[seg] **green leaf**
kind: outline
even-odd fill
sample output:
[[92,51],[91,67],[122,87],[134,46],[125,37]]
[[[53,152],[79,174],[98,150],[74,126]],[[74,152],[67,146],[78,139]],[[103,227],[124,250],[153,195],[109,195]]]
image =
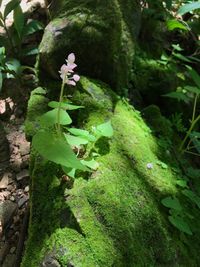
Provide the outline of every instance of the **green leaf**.
[[190,68],[189,70],[189,74],[190,74],[193,80],[200,90],[200,76],[194,69]]
[[180,60],[188,63],[192,63],[193,62],[186,57],[179,53],[176,53],[174,52],[172,53],[174,57],[178,58]]
[[23,36],[26,36],[34,33],[38,31],[43,30],[44,27],[43,26],[40,22],[36,20],[33,20],[31,21],[25,25],[23,32]]
[[182,191],[183,194],[189,198],[192,202],[196,204],[199,209],[200,209],[200,197],[197,196],[193,191],[185,189],[185,190]]
[[168,169],[167,163],[166,165],[164,162],[158,160],[157,162],[156,160],[156,164],[162,167],[162,169]]
[[187,181],[185,180],[177,180],[176,183],[178,185],[181,187],[185,188],[186,186],[187,188]]
[[172,92],[170,93],[164,95],[164,96],[176,99],[180,101],[181,100],[187,102],[188,100],[188,98],[184,93],[180,92]]
[[12,0],[10,1],[9,1],[5,8],[4,13],[4,19],[6,19],[6,18],[10,12],[11,12],[20,4],[20,0]]
[[187,176],[188,176],[193,179],[196,178],[194,179],[199,179],[200,177],[200,169],[194,169],[193,167],[189,167],[188,169],[187,167]]
[[34,135],[32,143],[34,148],[45,158],[48,160],[66,167],[78,169],[85,171],[88,169],[76,158],[76,156],[69,145],[64,138],[59,138],[53,134],[48,132],[43,131],[45,132],[39,131],[41,132],[38,132]]
[[3,76],[1,70],[0,72],[0,90],[1,92],[3,81]]
[[190,235],[192,235],[192,232],[188,224],[186,224],[188,223],[184,221],[182,217],[178,216],[169,216],[169,218],[168,216],[169,220],[171,223],[173,225],[182,232],[186,233]]
[[197,2],[191,2],[193,3],[186,4],[179,8],[178,12],[180,15],[184,15],[184,14],[200,8],[200,1],[195,1]]
[[184,89],[189,92],[197,94],[200,94],[200,87],[198,88],[199,87],[190,86],[186,86],[182,89]]
[[173,31],[175,29],[179,29],[183,30],[188,31],[188,29],[182,22],[178,22],[180,21],[173,19],[175,20],[168,20],[167,23],[167,27],[169,31]]
[[[44,114],[40,117],[40,121],[42,125],[46,126],[50,126],[58,123],[58,109],[56,108],[51,111],[49,111]],[[67,112],[62,109],[60,111],[60,119],[59,123],[62,125],[67,125],[72,123],[72,121],[70,117]]]
[[72,134],[76,136],[82,137],[83,138],[89,141],[94,142],[96,141],[96,138],[87,131],[82,129],[73,128],[69,128],[68,131]]
[[111,121],[109,121],[107,122],[97,126],[97,127],[93,129],[95,129],[95,133],[98,135],[108,137],[112,137],[113,135],[113,129],[111,123]]
[[22,9],[20,5],[18,5],[14,10],[14,26],[18,34],[19,39],[22,39],[22,34],[24,27],[25,20],[24,15]]
[[83,160],[81,160],[81,163],[86,166],[93,170],[97,170],[99,166],[99,163],[97,162],[93,159],[89,161]]
[[62,166],[62,169],[66,175],[70,177],[75,178],[75,174],[76,170],[75,168],[69,168]]
[[183,51],[183,50],[180,46],[179,44],[172,44],[173,49],[177,51]]
[[[82,108],[84,108],[83,106],[79,106],[70,104],[65,102],[61,102],[61,105],[62,109],[69,110],[74,110]],[[49,107],[54,108],[58,108],[59,106],[59,102],[55,101],[50,101],[48,104]]]
[[177,211],[182,211],[182,207],[178,199],[177,198],[167,197],[163,199],[162,200],[161,202],[165,207],[173,209]]
[[19,75],[21,74],[21,66],[20,62],[16,59],[10,59],[6,62],[5,66],[6,65],[7,70],[9,70],[11,74],[8,73],[7,76],[7,78],[14,78],[14,77],[16,74]]
[[192,133],[191,131],[190,137],[198,139],[199,137],[200,139],[200,132],[194,131]]
[[72,146],[80,147],[78,146],[83,145],[84,145],[88,143],[88,140],[85,139],[80,137],[74,136],[68,134],[64,134],[65,137],[68,143]]
[[22,52],[21,53],[22,56],[30,56],[37,55],[39,51],[37,47],[29,47],[27,48],[23,48]]

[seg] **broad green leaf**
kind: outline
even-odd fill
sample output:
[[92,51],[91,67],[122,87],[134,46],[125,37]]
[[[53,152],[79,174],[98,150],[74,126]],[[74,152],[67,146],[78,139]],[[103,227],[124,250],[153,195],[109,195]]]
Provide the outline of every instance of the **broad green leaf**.
[[164,96],[172,98],[174,98],[180,101],[180,100],[185,101],[187,102],[188,100],[188,98],[184,93],[180,92],[172,92],[170,93],[164,95]]
[[188,28],[186,27],[187,26],[177,20],[173,19],[175,20],[168,20],[167,23],[167,27],[169,31],[173,31],[175,29],[179,29],[183,30],[188,31]]
[[169,218],[168,216],[169,220],[173,226],[174,225],[177,228],[182,232],[186,233],[190,235],[192,235],[192,232],[188,224],[187,225],[187,221],[186,223],[183,218],[179,216],[169,216]]
[[78,136],[84,138],[89,141],[94,142],[96,141],[96,138],[87,131],[82,129],[73,128],[69,128],[68,131],[72,134],[76,136]]
[[8,14],[14,10],[20,3],[20,0],[13,0],[9,1],[5,8],[4,13],[4,20],[8,15]]
[[177,180],[176,183],[178,185],[181,187],[185,188],[186,186],[187,188],[187,181],[185,180]]
[[200,87],[198,88],[199,87],[190,86],[186,86],[182,89],[184,89],[189,92],[197,94],[200,94]]
[[95,133],[98,135],[108,137],[112,137],[113,135],[113,127],[112,129],[111,121],[109,121],[107,122],[97,126],[95,129]]
[[189,63],[191,63],[193,62],[186,57],[179,53],[177,53],[173,52],[173,54],[172,52],[173,56],[181,60],[182,61]]
[[26,48],[23,48],[21,54],[23,56],[30,56],[37,55],[39,51],[37,47],[30,47]]
[[162,169],[168,169],[167,163],[166,165],[164,162],[158,160],[157,162],[156,160],[156,164],[162,167]]
[[190,167],[188,168],[187,169],[187,176],[188,176],[193,179],[200,179],[200,169],[195,169],[191,167]]
[[34,148],[45,158],[48,160],[66,167],[78,169],[86,171],[87,169],[76,157],[76,156],[69,145],[64,138],[59,138],[53,134],[48,132],[43,131],[45,132],[40,131],[34,135],[32,143]]
[[178,12],[180,15],[184,15],[184,14],[200,8],[200,1],[195,1],[197,2],[191,2],[193,3],[186,4],[179,8]]
[[69,168],[62,166],[62,169],[66,175],[70,177],[75,178],[75,174],[76,170],[75,168]]
[[1,92],[3,81],[3,76],[1,70],[0,72],[0,90]]
[[5,55],[5,47],[0,47],[0,55]]
[[31,21],[25,25],[23,32],[23,36],[26,36],[34,33],[38,31],[43,30],[44,27],[43,26],[40,22],[36,20],[33,20]]
[[200,197],[197,196],[193,191],[185,189],[185,190],[182,191],[183,194],[188,197],[191,201],[197,205],[200,210]]
[[198,87],[200,91],[200,76],[195,70],[191,68],[189,71],[189,73],[191,76],[196,85],[198,86]]
[[190,137],[199,139],[200,137],[200,132],[194,131],[190,134]]
[[81,160],[81,163],[86,166],[93,170],[94,170],[98,169],[99,165],[100,164],[93,159],[89,161],[85,160]]
[[172,44],[173,49],[180,52],[180,51],[184,51],[183,50],[180,46],[179,44]]
[[[82,108],[84,108],[83,106],[79,106],[71,104],[65,102],[61,102],[61,107],[66,110],[74,110]],[[59,106],[59,102],[55,101],[52,101],[48,103],[48,106],[52,108],[58,108]]]
[[7,69],[10,71],[10,75],[8,72],[7,77],[8,78],[14,78],[14,75],[17,75],[15,74],[20,75],[21,73],[21,66],[20,62],[16,59],[11,59],[7,61],[5,65],[6,65]]
[[[47,112],[40,117],[40,121],[42,125],[46,126],[50,126],[58,123],[58,109],[56,108],[52,110]],[[70,117],[67,112],[62,109],[60,111],[60,119],[59,123],[62,125],[67,125],[72,123],[72,121]]]
[[14,10],[14,26],[18,34],[19,39],[22,39],[22,34],[24,26],[25,20],[24,15],[22,9],[20,5],[18,5]]
[[177,198],[167,197],[163,199],[162,199],[161,203],[166,207],[173,209],[177,211],[182,211],[182,207],[178,199]]
[[71,146],[75,146],[79,147],[80,145],[84,145],[88,143],[88,140],[85,139],[80,137],[74,136],[67,134],[64,135],[67,141]]
[[185,81],[185,75],[182,73],[177,73],[176,76],[182,80]]

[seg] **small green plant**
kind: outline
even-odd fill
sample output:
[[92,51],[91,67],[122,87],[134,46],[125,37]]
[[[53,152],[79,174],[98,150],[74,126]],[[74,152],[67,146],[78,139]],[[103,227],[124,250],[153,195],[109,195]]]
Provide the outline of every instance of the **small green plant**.
[[[26,38],[30,35],[38,31],[43,29],[43,27],[41,23],[35,20],[27,21],[20,5],[21,0],[12,0],[7,3],[7,4],[3,13],[1,11],[0,14],[0,26],[3,27],[6,33],[7,40],[9,43],[9,49],[13,54],[16,58],[20,58],[24,56],[27,56],[37,54],[38,52],[37,48],[35,47],[28,48],[22,49],[22,44],[25,39]],[[6,20],[8,16],[13,10],[13,14],[14,20],[13,27],[9,28],[8,28],[6,24]],[[0,7],[1,5],[1,1],[0,1]]]
[[[183,179],[179,179],[175,182],[180,189],[181,187],[181,192],[182,196],[181,201],[176,197],[171,197],[171,196],[164,198],[161,202],[165,207],[169,208],[169,214],[168,218],[171,224],[174,226],[180,231],[189,235],[192,235],[196,230],[196,229],[193,224],[194,216],[189,213],[189,208],[187,207],[195,207],[199,209],[200,209],[200,197],[193,191],[189,188],[188,183],[188,178],[186,177]],[[198,178],[199,176],[199,170],[197,170],[198,172]],[[194,172],[193,168],[191,171]],[[194,178],[193,174],[195,173],[191,173]]]
[[[76,67],[74,54],[72,52],[68,57],[67,64],[62,65],[60,72],[60,76],[62,80],[59,102],[55,101],[51,101],[48,105],[53,109],[40,116],[40,121],[41,129],[34,135],[32,144],[35,149],[46,159],[55,163],[61,166],[65,174],[75,179],[75,173],[77,170],[86,171],[94,170],[98,168],[98,164],[93,158],[99,154],[93,153],[95,142],[101,137],[111,137],[113,134],[113,129],[110,120],[93,128],[91,133],[86,130],[70,127],[72,120],[67,111],[84,108],[73,104],[65,97],[64,99],[64,89],[66,84],[74,87],[80,78],[77,74],[74,74],[74,68]],[[89,149],[86,150],[87,144]]]
[[5,47],[0,47],[0,91],[1,91],[3,84],[4,79],[8,78],[10,79],[12,78],[16,78],[20,76],[22,68],[21,69],[21,65],[19,61],[15,59],[9,58],[8,59],[6,55],[6,51]]
[[[164,64],[175,64],[174,60],[180,60],[185,68],[186,73],[177,73],[177,76],[185,82],[185,77],[186,75],[192,80],[193,84],[180,87],[180,86],[174,91],[164,95],[164,96],[176,99],[179,101],[182,101],[188,104],[193,102],[192,114],[190,122],[189,130],[186,130],[182,123],[182,119],[176,115],[173,116],[173,122],[179,132],[187,132],[181,143],[179,149],[181,153],[185,153],[184,152],[195,155],[200,155],[200,133],[195,130],[196,126],[200,119],[200,115],[197,112],[197,106],[198,100],[200,93],[200,75],[191,67],[187,64],[194,62],[192,58],[185,57],[180,53],[183,49],[178,45],[173,45],[172,55],[169,57],[163,57],[161,61],[163,65]],[[193,151],[193,150],[199,151],[197,153]]]

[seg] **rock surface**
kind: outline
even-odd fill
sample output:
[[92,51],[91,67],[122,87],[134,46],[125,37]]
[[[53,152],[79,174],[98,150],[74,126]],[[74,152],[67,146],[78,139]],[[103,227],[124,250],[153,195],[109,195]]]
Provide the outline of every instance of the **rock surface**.
[[68,0],[64,0],[54,4],[58,7],[53,10],[55,14],[54,18],[46,27],[42,41],[39,48],[40,58],[40,66],[54,78],[58,78],[58,71],[69,53],[74,52],[77,57],[78,71],[82,74],[87,75],[93,78],[97,78],[111,85],[116,89],[120,90],[128,85],[134,54],[135,41],[140,25],[140,7],[138,1],[126,0],[128,1],[114,0],[104,0],[98,1],[92,0],[88,1],[76,0],[78,1]]

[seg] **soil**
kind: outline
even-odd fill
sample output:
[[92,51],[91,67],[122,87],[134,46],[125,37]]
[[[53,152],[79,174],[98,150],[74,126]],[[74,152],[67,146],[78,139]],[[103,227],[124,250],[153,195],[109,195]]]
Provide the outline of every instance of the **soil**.
[[0,266],[5,267],[10,267],[19,266],[26,236],[29,208],[28,209],[29,195],[29,173],[28,169],[29,163],[29,157],[30,143],[26,140],[24,130],[24,123],[26,111],[27,101],[29,97],[29,93],[30,89],[26,88],[17,88],[17,85],[14,80],[9,80],[4,87],[4,91],[0,94],[0,119],[4,129],[5,137],[4,135],[5,141],[2,145],[6,145],[6,138],[9,145],[9,149],[2,149],[5,158],[5,151],[7,151],[6,157],[8,160],[4,161],[0,154],[0,162],[2,162],[0,172]]

